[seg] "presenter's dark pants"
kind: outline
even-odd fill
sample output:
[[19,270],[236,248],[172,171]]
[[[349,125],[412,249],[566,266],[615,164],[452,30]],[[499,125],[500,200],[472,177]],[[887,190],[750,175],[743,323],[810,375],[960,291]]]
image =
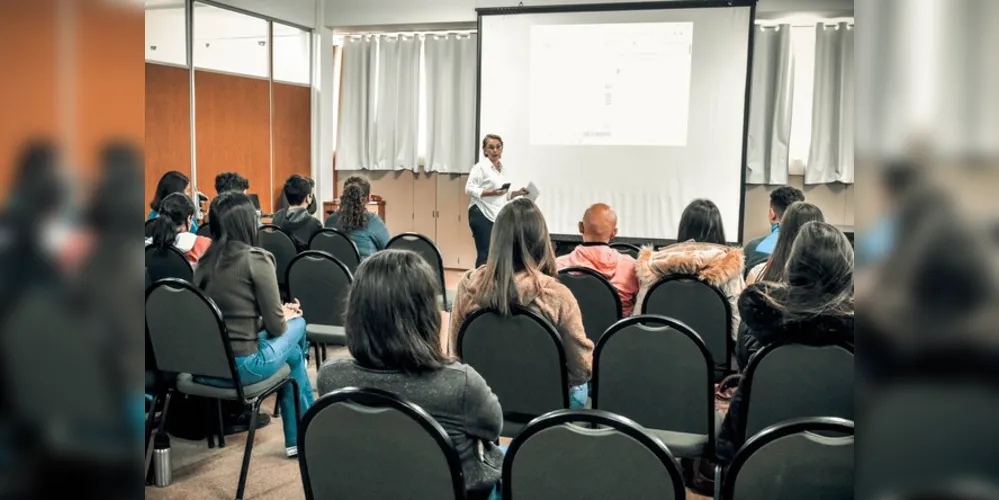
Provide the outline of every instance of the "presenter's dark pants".
[[473,205],[469,210],[468,220],[475,244],[477,255],[475,266],[477,268],[486,263],[488,255],[493,222],[487,219],[478,207]]

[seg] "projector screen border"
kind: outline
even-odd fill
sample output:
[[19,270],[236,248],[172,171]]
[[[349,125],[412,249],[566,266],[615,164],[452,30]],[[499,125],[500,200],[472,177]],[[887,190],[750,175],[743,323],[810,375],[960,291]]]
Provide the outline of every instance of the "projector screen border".
[[[753,62],[755,34],[755,24],[758,0],[668,0],[664,1],[570,4],[525,5],[506,7],[492,7],[476,8],[477,17],[476,102],[476,145],[481,136],[480,123],[481,119],[482,29],[482,16],[582,12],[604,12],[611,11],[719,8],[749,7],[750,11],[748,27],[747,67],[745,85],[742,148],[741,154],[739,218],[736,244],[745,245],[744,233],[746,172],[750,105],[752,86]],[[552,239],[571,239],[579,235],[559,234],[553,233]],[[473,164],[480,160],[480,152],[477,146]]]

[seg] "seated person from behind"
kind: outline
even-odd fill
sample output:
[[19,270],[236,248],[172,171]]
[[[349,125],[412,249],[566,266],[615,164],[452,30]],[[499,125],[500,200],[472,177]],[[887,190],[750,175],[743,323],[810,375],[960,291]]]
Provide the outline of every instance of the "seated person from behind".
[[[807,222],[799,232],[788,260],[786,281],[778,283],[764,281],[748,286],[739,299],[738,306],[746,327],[739,344],[739,356],[749,360],[759,349],[771,344],[793,342],[819,346],[853,342],[854,320],[853,275],[854,259],[853,250],[846,236],[833,226],[823,222]],[[745,402],[740,388],[733,397],[718,437],[717,449],[719,461],[728,464],[742,445],[746,422],[743,415]]]
[[[162,176],[158,182],[152,202],[150,204],[151,209],[147,217],[147,221],[157,218],[162,200],[168,196],[175,193],[181,193],[190,198],[191,194],[190,179],[182,173],[175,171],[169,171]],[[192,233],[196,233],[199,226],[196,220],[192,220],[190,231]]]
[[223,172],[215,176],[215,186],[216,194],[219,195],[226,192],[238,192],[246,194],[250,186],[248,179],[235,172]]
[[791,186],[782,186],[770,193],[770,199],[768,215],[771,231],[768,235],[755,239],[745,245],[744,250],[747,268],[751,268],[761,262],[765,261],[774,250],[779,234],[781,222],[787,208],[793,203],[805,200],[804,194],[798,189]]
[[620,296],[623,316],[631,316],[635,298],[639,286],[635,271],[635,259],[610,247],[609,242],[617,235],[617,215],[611,207],[602,203],[597,203],[587,209],[579,225],[579,229],[584,241],[570,253],[557,258],[556,263],[559,269],[578,266],[595,270],[609,280]]
[[171,245],[181,251],[193,267],[212,244],[212,240],[206,237],[197,235],[191,232],[195,208],[191,199],[182,193],[174,193],[165,197],[161,202],[155,221],[151,230],[152,234],[145,240],[145,244],[164,250]]
[[345,387],[366,387],[388,391],[423,408],[443,426],[461,460],[466,489],[485,497],[493,490],[501,476],[503,454],[494,442],[499,438],[503,421],[499,400],[481,376],[472,367],[453,360],[444,354],[440,344],[441,315],[436,300],[439,286],[435,274],[421,257],[411,251],[387,250],[366,259],[359,267],[349,294],[345,324],[348,349],[353,359],[338,359],[325,363],[317,373],[317,386],[321,396]]
[[635,265],[640,287],[635,304],[635,314],[640,314],[643,301],[650,288],[662,278],[673,275],[691,275],[721,291],[731,305],[731,335],[734,340],[740,324],[736,302],[745,285],[743,277],[743,254],[741,249],[727,247],[720,211],[714,203],[705,199],[696,199],[687,206],[681,216],[676,243],[655,251],[651,248],[642,248]]
[[328,228],[334,228],[348,235],[355,244],[362,260],[387,246],[390,236],[385,224],[378,215],[368,211],[366,206],[370,198],[370,184],[363,178],[356,176],[351,176],[345,181],[344,190],[340,198],[340,209],[329,216],[323,225]]
[[[292,385],[286,385],[278,391],[278,402],[283,416],[294,415],[295,398],[299,399],[302,415],[314,401],[311,384],[306,369],[305,355],[308,349],[305,333],[306,324],[298,304],[281,304],[273,254],[258,247],[258,222],[255,208],[247,195],[237,192],[226,192],[212,200],[210,209],[213,216],[211,227],[213,242],[194,274],[194,284],[215,302],[224,319],[241,382],[246,385],[262,382],[286,365],[290,368],[290,375],[298,384],[297,393]],[[289,457],[297,456],[297,422],[291,418],[282,418],[286,452]],[[233,380],[199,377],[198,382],[219,387],[232,387]]]
[[571,408],[584,408],[588,393],[587,384],[592,374],[593,343],[585,334],[580,310],[575,298],[567,287],[558,281],[554,252],[545,220],[537,206],[527,198],[516,198],[501,209],[494,223],[488,258],[485,265],[464,274],[457,288],[451,315],[449,351],[454,352],[460,327],[467,317],[478,309],[489,308],[508,316],[513,305],[519,304],[539,314],[550,322],[560,334],[565,354],[568,376],[570,403]]
[[308,212],[308,207],[313,197],[311,184],[305,177],[298,175],[292,175],[286,180],[283,190],[290,207],[280,209],[273,215],[272,222],[290,236],[299,252],[307,250],[312,236],[323,228],[321,222]]
[[773,251],[770,256],[765,262],[761,262],[748,271],[746,279],[747,285],[760,281],[782,282],[784,277],[787,260],[793,243],[801,227],[806,223],[812,221],[824,222],[824,216],[819,208],[807,202],[794,202],[786,210],[781,221],[781,230]]

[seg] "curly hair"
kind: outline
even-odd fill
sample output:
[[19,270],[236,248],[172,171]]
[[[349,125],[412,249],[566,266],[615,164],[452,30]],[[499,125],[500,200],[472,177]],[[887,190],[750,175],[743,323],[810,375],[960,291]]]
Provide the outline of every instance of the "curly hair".
[[337,228],[344,232],[348,232],[366,227],[371,216],[366,207],[370,193],[370,185],[368,181],[358,176],[351,176],[344,182],[344,190],[340,198],[340,211],[336,222]]
[[778,217],[782,217],[787,208],[794,202],[802,202],[806,200],[802,191],[792,186],[781,186],[770,193],[770,205]]

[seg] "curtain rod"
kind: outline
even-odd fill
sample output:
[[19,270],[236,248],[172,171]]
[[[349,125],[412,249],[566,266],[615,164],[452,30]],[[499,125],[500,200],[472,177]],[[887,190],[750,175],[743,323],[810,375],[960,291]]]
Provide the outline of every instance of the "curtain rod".
[[783,21],[777,20],[757,20],[754,24],[762,28],[775,27],[786,24],[792,27],[813,27],[818,24],[822,24],[827,27],[836,26],[841,23],[847,23],[851,28],[854,24],[854,18],[850,17],[840,18],[816,19],[810,21],[794,20]]
[[339,36],[346,38],[357,38],[374,36],[395,37],[420,36],[424,37],[429,36],[466,35],[477,34],[477,30],[472,29],[470,30],[455,30],[433,31],[388,32],[364,32],[344,33]]

